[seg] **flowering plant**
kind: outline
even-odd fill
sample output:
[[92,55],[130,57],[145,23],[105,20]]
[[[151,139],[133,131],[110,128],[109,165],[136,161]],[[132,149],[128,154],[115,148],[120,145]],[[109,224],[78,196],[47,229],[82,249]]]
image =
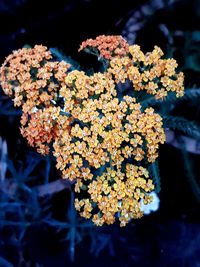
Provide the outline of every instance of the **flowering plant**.
[[174,59],[163,59],[163,51],[155,45],[153,52],[143,53],[138,45],[130,45],[120,36],[106,36],[102,35],[94,39],[89,39],[82,43],[79,50],[84,50],[96,55],[103,65],[103,71],[88,75],[85,71],[75,69],[68,62],[55,60],[53,54],[42,45],[37,45],[33,48],[25,48],[15,51],[7,57],[0,70],[2,88],[6,94],[12,97],[15,106],[21,106],[23,111],[21,119],[21,132],[31,146],[36,147],[38,152],[45,155],[52,152],[56,159],[57,163],[56,167],[61,171],[63,179],[67,179],[73,183],[76,194],[75,205],[81,216],[90,219],[97,225],[113,224],[118,217],[121,226],[125,226],[131,219],[142,217],[143,213],[141,206],[149,203],[153,200],[151,192],[156,190],[153,178],[150,174],[151,165],[157,160],[159,144],[165,143],[165,135],[162,118],[152,107],[146,108],[142,105],[139,92],[144,91],[147,97],[152,94],[156,99],[164,99],[170,91],[175,93],[177,97],[183,96],[184,92],[183,82],[184,76],[182,72],[176,73],[177,64]]

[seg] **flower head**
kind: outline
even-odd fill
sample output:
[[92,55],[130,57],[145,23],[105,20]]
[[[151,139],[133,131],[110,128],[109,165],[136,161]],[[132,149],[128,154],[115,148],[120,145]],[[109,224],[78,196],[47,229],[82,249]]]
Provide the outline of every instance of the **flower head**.
[[[0,77],[3,91],[13,98],[15,106],[22,106],[23,114],[21,120],[21,133],[27,139],[29,144],[37,148],[38,152],[46,155],[53,147],[53,154],[56,158],[56,166],[61,172],[63,178],[74,182],[74,188],[77,195],[75,206],[80,215],[91,220],[97,225],[113,224],[118,218],[121,226],[125,226],[132,218],[141,218],[145,210],[144,205],[149,205],[153,200],[154,184],[148,170],[149,165],[157,160],[159,145],[165,143],[165,133],[163,128],[162,117],[151,108],[144,109],[133,95],[133,91],[142,91],[155,96],[156,99],[163,99],[171,90],[178,97],[182,96],[184,92],[183,84],[184,76],[182,72],[176,73],[177,64],[174,59],[163,59],[163,52],[159,47],[155,46],[153,51],[144,54],[138,45],[130,45],[120,36],[108,36],[102,35],[94,39],[89,39],[82,43],[80,49],[90,49],[107,62],[107,67],[103,73],[98,72],[90,75],[83,71],[77,70],[69,71],[70,65],[64,61],[58,62],[53,60],[51,53],[43,46],[36,46],[30,49],[24,48],[13,52],[5,61],[0,70]],[[130,93],[119,89],[121,84],[127,85],[128,81],[131,87]]]

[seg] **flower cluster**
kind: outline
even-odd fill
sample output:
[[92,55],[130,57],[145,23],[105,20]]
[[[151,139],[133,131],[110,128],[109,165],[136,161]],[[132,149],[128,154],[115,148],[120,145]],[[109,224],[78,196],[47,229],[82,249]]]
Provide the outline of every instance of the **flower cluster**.
[[21,132],[31,146],[36,147],[39,152],[43,154],[49,153],[51,146],[57,162],[56,166],[61,172],[63,178],[74,182],[74,189],[76,193],[75,206],[81,216],[91,219],[96,225],[111,224],[118,218],[121,226],[125,225],[133,218],[140,218],[143,214],[141,206],[152,201],[151,192],[155,189],[152,180],[149,176],[148,167],[157,159],[159,144],[165,143],[165,136],[161,116],[154,112],[154,108],[143,108],[136,98],[129,94],[119,97],[119,83],[132,82],[132,90],[143,90],[159,99],[165,97],[169,91],[174,91],[178,97],[183,95],[183,73],[176,73],[177,65],[175,59],[161,59],[163,52],[157,47],[150,53],[143,54],[138,45],[129,46],[121,36],[99,36],[94,40],[90,39],[82,43],[81,48],[95,49],[108,62],[107,67],[103,73],[98,72],[91,75],[79,70],[69,71],[69,64],[62,61],[60,62],[53,61],[51,53],[44,46],[36,46],[32,49],[23,49],[16,51],[6,59],[0,71],[2,87],[5,93],[13,97],[15,105],[22,106],[23,112],[21,123]]
[[1,85],[5,93],[13,98],[15,106],[22,106],[23,112],[30,113],[39,106],[46,107],[51,105],[51,100],[57,100],[59,88],[63,85],[67,70],[69,69],[70,65],[63,61],[60,62],[54,61],[50,51],[47,50],[47,47],[41,45],[37,45],[33,48],[25,48],[15,51],[10,55],[6,59],[0,70]]
[[34,147],[37,147],[38,152],[42,154],[49,154],[49,146],[56,136],[57,124],[54,118],[58,114],[60,109],[55,104],[59,99],[59,90],[64,85],[66,74],[70,66],[71,65],[63,61],[59,62],[54,60],[50,51],[45,46],[37,45],[33,48],[25,48],[15,51],[10,55],[6,59],[0,70],[1,86],[5,93],[13,98],[14,104],[16,106],[22,106],[23,114],[21,120],[21,126],[22,124],[21,132],[24,137],[27,138],[29,144]]
[[57,121],[56,121],[58,117],[60,112],[60,108],[58,107],[49,107],[45,109],[44,110],[40,109],[35,112],[31,114],[23,113],[22,117],[21,118],[21,132],[22,136],[26,138],[30,146],[36,147],[38,152],[42,154],[48,154],[50,149],[50,145],[54,140],[57,134],[58,124],[57,126]]
[[94,39],[89,39],[83,42],[82,43],[79,50],[80,51],[84,49],[89,48],[89,49],[94,48],[98,50],[100,56],[107,59],[111,59],[114,56],[121,56],[127,54],[128,50],[128,46],[129,48],[127,41],[121,36],[109,36],[101,35]]
[[[141,212],[140,205],[141,199],[146,205],[153,200],[147,193],[152,191],[154,188],[154,186],[151,179],[148,179],[148,172],[145,168],[136,166],[132,164],[127,163],[123,172],[120,170],[115,170],[111,168],[107,168],[105,172],[101,175],[96,177],[96,179],[89,183],[88,188],[88,198],[82,199],[79,201],[77,198],[75,201],[75,206],[82,216],[86,218],[91,218],[94,223],[99,226],[103,225],[104,223],[109,224],[113,224],[115,220],[117,213],[120,221],[120,226],[125,226],[130,220],[130,219],[142,217],[143,213]],[[96,211],[93,215],[93,211]]]
[[[62,126],[58,131],[58,134],[53,145],[55,151],[54,154],[57,159],[57,168],[62,171],[63,178],[72,180],[76,179],[75,191],[81,194],[83,189],[90,195],[88,199],[76,200],[76,206],[78,210],[85,209],[80,214],[87,218],[92,217],[92,220],[99,225],[105,223],[113,223],[117,213],[123,225],[132,218],[140,217],[142,213],[139,209],[141,198],[148,199],[146,192],[153,190],[153,185],[145,186],[153,181],[149,179],[147,182],[148,172],[145,168],[129,164],[129,162],[140,162],[144,159],[150,162],[156,161],[159,143],[165,142],[165,136],[162,124],[162,119],[151,107],[142,112],[140,104],[136,103],[136,99],[130,96],[124,96],[121,102],[116,96],[115,82],[109,73],[96,73],[91,76],[87,76],[84,72],[72,71],[66,78],[66,85],[61,90],[61,96],[64,97],[64,112],[68,112],[71,116],[71,122],[65,122],[66,131]],[[98,188],[98,200],[92,196],[94,192],[93,185],[99,184]],[[106,201],[110,203],[115,202],[115,208],[106,205],[102,211],[101,204]],[[119,207],[116,201],[128,204],[128,202],[132,201],[129,208],[125,209],[123,204]],[[138,208],[134,211],[129,211],[136,202]],[[92,169],[95,170],[96,175],[93,174]],[[136,198],[137,192],[140,197]],[[140,190],[144,193],[139,194]],[[132,189],[135,188],[136,192]]]
[[120,36],[108,36],[102,35],[94,39],[89,39],[83,42],[79,50],[90,48],[94,49],[104,59],[108,60],[109,64],[108,72],[112,74],[116,83],[124,83],[128,80],[132,82],[133,89],[137,91],[144,90],[149,94],[155,95],[155,99],[163,99],[170,91],[175,92],[177,97],[183,96],[184,92],[183,82],[184,76],[182,72],[176,73],[177,64],[175,59],[161,59],[164,54],[160,47],[155,46],[153,51],[145,54],[141,51],[140,46],[134,45],[129,46],[127,42]]
[[141,51],[139,45],[133,45],[129,47],[129,53],[122,57],[113,57],[110,61],[110,66],[108,72],[112,74],[117,84],[118,82],[124,83],[128,80],[131,81],[134,90],[138,91],[145,90],[149,94],[155,95],[155,99],[162,99],[167,96],[169,91],[175,92],[177,97],[181,97],[184,93],[184,89],[183,84],[184,76],[182,72],[176,74],[177,62],[173,59],[162,59],[163,53],[159,47],[155,46],[153,51],[145,54]]

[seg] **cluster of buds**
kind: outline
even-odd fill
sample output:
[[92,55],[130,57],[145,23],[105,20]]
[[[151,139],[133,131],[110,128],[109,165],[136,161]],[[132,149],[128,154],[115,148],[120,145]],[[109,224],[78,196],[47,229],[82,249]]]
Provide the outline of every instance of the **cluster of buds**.
[[15,106],[22,106],[23,112],[21,123],[21,132],[31,146],[36,147],[41,154],[48,154],[51,147],[57,162],[56,167],[61,171],[63,179],[67,179],[73,182],[76,194],[75,205],[81,216],[92,220],[96,225],[111,224],[118,218],[121,226],[125,226],[132,218],[140,218],[143,214],[141,205],[150,203],[152,199],[150,193],[155,189],[151,177],[149,177],[148,166],[155,161],[158,156],[159,144],[165,143],[165,135],[161,116],[154,112],[153,108],[144,109],[130,93],[119,98],[119,83],[131,82],[132,86],[131,92],[142,90],[149,94],[153,94],[157,98],[164,98],[169,91],[174,91],[178,97],[183,95],[183,73],[176,73],[177,65],[175,59],[162,59],[163,53],[160,48],[155,47],[153,52],[144,54],[137,45],[130,46],[121,36],[102,36],[83,42],[80,49],[91,49],[107,61],[107,67],[103,73],[98,72],[88,76],[84,71],[76,70],[69,71],[70,67],[69,63],[54,61],[52,56],[45,46],[36,46],[32,48],[26,48],[13,52],[5,61],[0,70],[2,88],[6,94],[13,97]]

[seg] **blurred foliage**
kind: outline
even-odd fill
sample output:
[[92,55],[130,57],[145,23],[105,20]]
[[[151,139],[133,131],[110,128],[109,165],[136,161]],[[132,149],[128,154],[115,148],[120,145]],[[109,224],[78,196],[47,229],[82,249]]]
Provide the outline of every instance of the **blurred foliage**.
[[19,7],[19,6],[24,4],[27,1],[25,0],[1,0],[0,5],[0,11],[3,12],[11,12],[9,11],[13,12],[15,9],[15,8]]
[[[98,256],[99,266],[102,262],[101,258],[110,256],[116,266],[145,266],[147,259],[153,264],[148,266],[198,266],[199,259],[197,255],[200,236],[198,225],[187,228],[185,223],[175,222],[173,230],[171,225],[164,222],[160,223],[160,217],[156,220],[156,215],[152,215],[137,222],[131,223],[124,231],[115,226],[98,228],[78,216],[72,204],[74,196],[68,184],[59,182],[60,174],[56,171],[54,159],[50,157],[45,158],[32,151],[19,134],[18,123],[21,111],[13,107],[12,101],[0,91],[0,159],[0,266],[39,267],[63,266],[70,265],[70,261],[75,261],[76,266],[92,266]],[[79,43],[81,38],[100,33],[121,34],[142,46],[147,50],[151,50],[153,45],[159,45],[168,55],[176,58],[185,74],[186,78],[186,92],[184,98],[177,100],[171,93],[162,104],[151,97],[146,98],[139,94],[143,107],[153,106],[164,118],[165,127],[174,131],[177,139],[180,143],[179,149],[173,150],[174,158],[165,147],[158,162],[153,165],[151,170],[159,193],[162,184],[161,195],[164,205],[157,217],[167,213],[166,209],[172,210],[178,193],[182,196],[180,203],[184,202],[185,195],[180,193],[183,180],[187,180],[185,184],[187,197],[185,201],[196,215],[200,208],[195,202],[200,203],[200,186],[198,165],[199,155],[195,157],[187,151],[181,135],[186,135],[195,139],[198,145],[200,141],[200,107],[199,103],[200,95],[200,32],[198,28],[200,20],[200,5],[198,1],[164,1],[135,1],[116,2],[116,9],[113,1],[107,8],[109,12],[117,12],[111,20],[106,11],[105,20],[98,21],[90,18],[91,12],[99,18],[99,0],[95,5],[95,1],[50,1],[45,14],[46,0],[41,12],[32,14],[30,19],[25,17],[30,14],[29,9],[34,5],[34,11],[38,9],[37,5],[28,0],[9,1],[0,1],[0,13],[10,18],[14,26],[16,20],[27,7],[28,12],[12,29],[7,25],[0,35],[1,43],[1,58],[3,59],[11,50],[30,42],[31,44],[36,42],[58,46],[60,50],[54,48],[50,50],[60,59],[66,59],[65,53],[78,48],[73,46],[73,37],[75,45]],[[71,19],[75,13],[79,28],[74,27],[74,33],[70,36],[72,30],[64,29],[71,26],[66,15]],[[74,51],[73,57],[77,60],[67,57],[73,64],[75,68],[79,68],[79,63],[85,60],[83,55],[77,56]],[[90,257],[91,262],[86,260],[82,263],[79,259],[79,253]],[[172,187],[177,183],[174,190],[165,192],[165,186]],[[179,215],[184,217],[186,212],[184,206]],[[172,235],[167,237],[167,232],[174,233],[177,239]],[[57,26],[56,39],[53,34]],[[104,1],[101,10],[106,9]],[[63,15],[67,22],[64,26]],[[33,19],[40,18],[38,23]],[[46,262],[45,256],[51,259]],[[154,227],[151,222],[152,217],[154,221]],[[82,20],[77,20],[79,14]],[[91,30],[96,25],[97,30]],[[173,173],[173,167],[178,168]],[[121,259],[126,257],[126,263]],[[85,15],[81,13],[83,7]]]

